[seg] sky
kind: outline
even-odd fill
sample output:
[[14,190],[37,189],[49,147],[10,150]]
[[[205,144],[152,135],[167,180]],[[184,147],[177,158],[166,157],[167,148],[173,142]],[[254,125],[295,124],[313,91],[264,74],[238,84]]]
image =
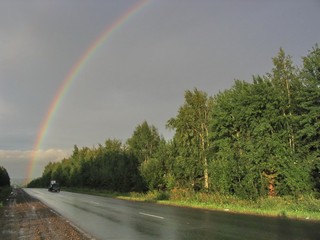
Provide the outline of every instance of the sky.
[[37,157],[31,177],[39,177],[49,161],[55,162],[71,155],[75,143],[79,147],[92,147],[104,143],[106,139],[118,139],[124,142],[131,137],[136,127],[144,121],[155,126],[166,139],[171,139],[174,133],[165,128],[166,122],[171,118],[176,116],[179,108],[184,102],[184,94],[186,90],[199,89],[211,96],[231,87],[236,79],[252,82],[252,75],[263,75],[272,69],[272,59],[282,47],[287,54],[291,55],[295,65],[301,65],[301,57],[306,56],[315,44],[320,42],[320,0],[271,0],[267,1],[251,0],[151,0],[145,2],[120,24],[109,35],[84,63],[61,99],[60,104],[52,116],[45,135],[36,150],[36,140],[46,115],[60,87],[75,64],[100,35],[133,7],[142,2],[138,0],[54,0],[0,0],[0,165],[6,168],[11,178],[24,178],[28,176],[27,170],[34,152],[37,151]]

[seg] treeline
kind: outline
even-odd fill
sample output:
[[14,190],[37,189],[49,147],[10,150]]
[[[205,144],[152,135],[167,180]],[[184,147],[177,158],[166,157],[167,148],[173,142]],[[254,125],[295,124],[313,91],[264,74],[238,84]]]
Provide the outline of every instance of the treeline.
[[169,141],[164,140],[155,127],[145,122],[137,126],[131,138],[124,143],[118,140],[107,140],[103,146],[78,149],[77,145],[70,157],[59,162],[47,165],[41,177],[32,181],[29,186],[47,186],[51,179],[55,179],[65,186],[100,188],[118,191],[127,191],[166,190],[181,189],[229,194],[252,199],[262,196],[313,194],[320,192],[320,49],[316,44],[306,57],[302,58],[303,64],[299,67],[294,65],[291,58],[281,48],[277,56],[273,58],[273,67],[270,72],[262,76],[254,76],[252,83],[236,80],[232,88],[213,96],[197,89],[185,91],[185,101],[180,107],[176,116],[168,120],[167,127],[175,131],[173,139]]
[[2,166],[0,166],[0,192],[2,187],[6,187],[10,186],[10,178],[8,173],[6,169]]
[[10,182],[10,178],[8,173],[6,169],[2,166],[0,166],[0,208],[3,207],[3,202],[5,202],[9,195],[11,191]]
[[120,191],[124,192],[131,191],[140,191],[144,190],[143,180],[139,172],[139,164],[137,158],[125,148],[121,142],[117,140],[107,140],[104,146],[100,145],[96,148],[89,148],[85,147],[80,150],[75,144],[73,153],[69,158],[64,159],[60,162],[50,163],[45,167],[42,177],[29,182],[28,187],[39,187],[37,186],[47,187],[51,180],[55,180],[62,186],[78,187],[101,188],[113,191]]

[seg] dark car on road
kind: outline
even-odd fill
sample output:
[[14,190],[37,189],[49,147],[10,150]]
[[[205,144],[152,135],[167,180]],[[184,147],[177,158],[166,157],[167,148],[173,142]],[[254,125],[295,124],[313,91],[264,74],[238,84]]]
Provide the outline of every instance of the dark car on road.
[[60,187],[58,183],[53,183],[52,185],[51,183],[48,189],[48,191],[55,192],[60,192]]

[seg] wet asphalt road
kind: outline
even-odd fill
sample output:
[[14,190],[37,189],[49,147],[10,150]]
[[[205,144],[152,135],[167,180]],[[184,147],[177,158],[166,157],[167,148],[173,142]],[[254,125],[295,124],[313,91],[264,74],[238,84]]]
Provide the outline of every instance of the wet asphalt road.
[[161,239],[192,240],[201,239],[205,240],[234,239],[282,239],[311,239],[313,240],[320,239],[320,222],[290,220],[285,218],[274,218],[234,214],[226,212],[222,212],[192,209],[158,205],[150,203],[136,202],[67,192],[53,193],[49,192],[45,189],[24,189],[27,193],[37,198],[73,223],[85,232],[97,239],[119,239],[123,240],[128,239]]

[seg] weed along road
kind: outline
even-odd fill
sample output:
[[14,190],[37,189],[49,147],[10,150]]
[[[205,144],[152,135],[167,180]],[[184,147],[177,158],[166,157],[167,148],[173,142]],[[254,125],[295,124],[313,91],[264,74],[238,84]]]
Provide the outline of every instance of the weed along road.
[[183,240],[206,239],[210,240],[223,239],[320,239],[320,222],[291,220],[283,217],[276,218],[246,215],[233,214],[228,212],[222,212],[193,209],[159,205],[151,203],[129,201],[89,195],[66,192],[55,193],[49,192],[45,189],[23,189],[30,195],[38,199],[58,213],[66,218],[76,226],[96,239],[140,239],[168,239]]

